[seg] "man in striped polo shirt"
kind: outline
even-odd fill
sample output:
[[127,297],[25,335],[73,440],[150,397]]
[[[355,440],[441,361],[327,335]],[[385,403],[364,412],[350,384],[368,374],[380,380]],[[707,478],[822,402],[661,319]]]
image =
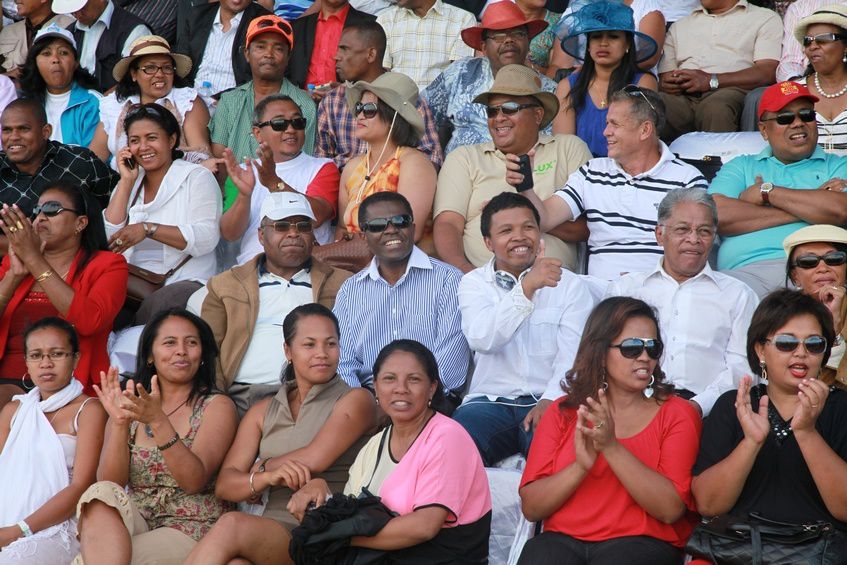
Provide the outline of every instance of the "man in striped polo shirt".
[[[629,85],[611,97],[604,133],[609,146],[608,157],[591,159],[570,176],[564,186],[543,202],[533,190],[523,192],[537,207],[541,216],[541,229],[545,232],[567,220],[573,220],[585,215],[589,227],[587,273],[602,280],[614,280],[624,273],[648,271],[653,269],[663,250],[654,238],[658,204],[670,190],[685,187],[707,188],[708,183],[698,170],[676,158],[659,138],[665,119],[663,102],[656,92]],[[512,158],[506,180],[513,185],[522,181],[517,158]]]

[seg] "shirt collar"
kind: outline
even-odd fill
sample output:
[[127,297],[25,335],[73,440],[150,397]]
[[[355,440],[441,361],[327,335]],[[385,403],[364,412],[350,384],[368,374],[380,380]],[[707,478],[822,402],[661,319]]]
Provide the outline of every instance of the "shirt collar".
[[[737,4],[736,4],[731,8],[727,11],[720,14],[715,15],[715,17],[722,16],[728,14],[737,9],[747,9],[749,5],[748,0],[738,0]],[[692,11],[692,13],[701,12],[707,15],[713,15],[700,4],[699,6]]]
[[[266,265],[266,255],[263,253],[258,263],[258,279],[265,275],[273,276],[274,277],[285,280],[284,278],[274,274],[267,270]],[[300,270],[292,276],[290,280],[296,279],[300,277],[304,274],[310,274],[312,267],[312,260],[310,256],[305,262]]]
[[656,164],[648,170],[636,175],[630,175],[620,166],[616,160],[612,159],[615,169],[622,174],[628,177],[634,178],[638,178],[651,176],[663,166],[666,162],[671,161],[676,158],[667,145],[663,141],[659,141],[660,153],[660,157]]
[[[486,142],[478,144],[483,153],[497,153],[502,159],[506,156],[495,146],[494,142]],[[533,148],[546,145],[555,141],[554,136],[542,135],[540,133],[537,141]]]
[[[820,160],[822,161],[827,159],[827,154],[820,145],[816,145],[812,154],[806,159],[796,162],[799,163],[810,160]],[[771,146],[769,144],[754,156],[755,160],[760,161],[766,160],[771,158],[775,158]],[[784,166],[789,166],[797,163],[793,163],[789,165],[782,164]]]
[[[404,280],[411,268],[432,270],[432,265],[429,256],[421,250],[415,244],[407,262],[406,270],[398,282]],[[368,277],[375,281],[384,280],[382,276],[379,272],[378,264],[378,260],[375,256],[366,269],[357,276],[359,280]]]
[[[231,28],[237,28],[240,24],[244,11],[240,11],[231,18],[230,22]],[[222,9],[218,8],[215,18],[212,25],[222,29],[221,13],[221,10]]]
[[86,26],[77,21],[76,28],[84,31],[92,29],[98,22],[102,22],[108,30],[109,26],[110,28],[111,18],[114,13],[114,6],[111,0],[109,0],[106,5],[105,9],[94,23],[90,26]]
[[[646,278],[661,277],[674,282],[680,285],[685,283],[680,283],[666,272],[663,265],[664,259],[662,256],[657,262],[656,266]],[[708,262],[707,262],[702,270],[698,274],[684,282],[695,280],[704,277],[710,279],[712,282],[717,283],[715,274]]]
[[[442,0],[435,0],[433,5],[427,12],[424,17],[419,19],[424,19],[432,13],[436,13],[440,15],[444,12],[444,6]],[[403,8],[410,16],[418,17],[412,9],[408,8]]]
[[334,14],[330,15],[328,18],[324,18],[323,12],[321,11],[318,12],[318,21],[326,21],[336,19],[344,22],[346,18],[350,8],[350,4],[348,2],[343,8]]

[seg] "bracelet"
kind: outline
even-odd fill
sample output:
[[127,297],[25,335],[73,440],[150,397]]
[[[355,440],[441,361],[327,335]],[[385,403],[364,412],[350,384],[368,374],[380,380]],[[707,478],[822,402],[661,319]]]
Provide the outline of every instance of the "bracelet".
[[254,487],[254,477],[257,472],[260,472],[257,470],[252,472],[251,472],[249,476],[249,485],[251,493],[251,496],[255,498],[260,493],[257,493]]
[[17,524],[17,525],[21,530],[24,538],[25,537],[29,537],[33,536],[33,532],[29,526],[24,520],[20,520]]
[[53,276],[54,272],[51,268],[36,277],[35,276],[35,281],[40,283],[44,281],[50,277]]
[[178,433],[175,433],[174,437],[166,443],[164,445],[158,446],[159,451],[163,451],[166,450],[174,445],[179,441],[180,437]]
[[159,224],[153,223],[150,224],[150,229],[147,235],[148,238],[152,238],[156,233],[159,227]]
[[142,222],[141,224],[143,229],[145,233],[145,238],[149,237],[150,235],[149,227],[147,223],[146,222]]

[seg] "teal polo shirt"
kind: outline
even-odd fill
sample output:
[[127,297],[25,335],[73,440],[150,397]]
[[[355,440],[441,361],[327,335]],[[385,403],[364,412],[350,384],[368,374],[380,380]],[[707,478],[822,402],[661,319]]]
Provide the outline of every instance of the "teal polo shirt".
[[[798,189],[816,189],[825,182],[836,177],[847,178],[847,158],[827,153],[818,146],[809,158],[790,164],[784,164],[773,156],[770,145],[757,154],[738,156],[723,166],[710,185],[708,192],[736,198],[748,187],[754,184],[757,175],[777,186]],[[739,235],[722,237],[718,255],[718,270],[734,269],[759,261],[787,258],[781,243],[789,234],[810,224],[801,221],[755,231]]]

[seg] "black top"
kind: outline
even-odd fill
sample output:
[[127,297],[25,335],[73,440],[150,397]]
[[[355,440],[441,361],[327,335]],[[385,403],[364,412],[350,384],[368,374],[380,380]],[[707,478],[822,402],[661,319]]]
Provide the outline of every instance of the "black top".
[[[730,514],[745,516],[750,512],[756,512],[769,519],[792,523],[805,523],[819,521],[830,522],[841,530],[847,530],[847,523],[836,520],[827,509],[816,486],[794,435],[790,433],[780,442],[772,429],[759,452],[738,499]],[[699,453],[693,472],[694,477],[727,457],[743,439],[744,435],[734,407],[737,391],[733,390],[721,395],[704,423]],[[843,459],[847,459],[847,393],[833,388],[816,423],[816,429],[829,446]],[[767,392],[763,384],[751,389],[751,404],[757,410],[761,396]]]

